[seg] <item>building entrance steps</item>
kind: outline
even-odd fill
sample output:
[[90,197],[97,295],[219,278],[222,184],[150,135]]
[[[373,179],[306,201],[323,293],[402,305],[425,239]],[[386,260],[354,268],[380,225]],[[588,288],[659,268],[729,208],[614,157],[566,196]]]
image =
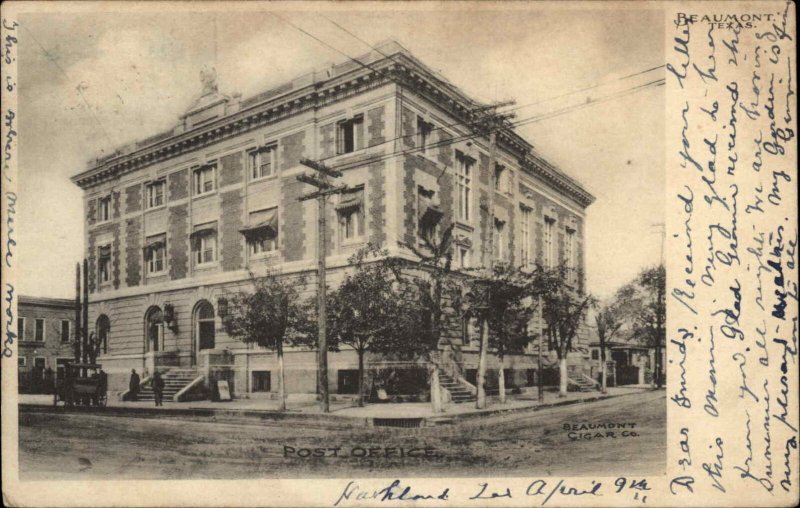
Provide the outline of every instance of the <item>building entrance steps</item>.
[[452,401],[457,404],[467,402],[471,402],[476,400],[476,396],[469,391],[466,387],[450,376],[440,371],[439,376],[440,386],[450,392]]
[[[174,402],[174,398],[175,394],[195,380],[199,375],[197,371],[193,369],[172,369],[161,374],[165,384],[163,395],[164,402]],[[145,401],[153,401],[154,399],[151,382],[141,386],[138,396],[138,400]]]
[[593,381],[585,376],[581,376],[576,378],[568,378],[568,383],[577,387],[578,391],[585,392],[589,392],[594,391],[598,388],[597,383]]

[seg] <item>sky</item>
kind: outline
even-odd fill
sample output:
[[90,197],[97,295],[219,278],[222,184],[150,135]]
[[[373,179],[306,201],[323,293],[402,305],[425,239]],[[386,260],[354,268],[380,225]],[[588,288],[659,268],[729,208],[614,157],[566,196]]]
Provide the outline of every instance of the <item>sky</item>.
[[[292,5],[228,4],[220,12],[155,11],[143,4],[136,12],[32,14],[20,16],[19,57],[19,131],[18,254],[24,269],[18,285],[21,294],[56,297],[74,297],[74,266],[83,254],[84,217],[80,190],[68,178],[86,169],[91,158],[173,127],[201,92],[199,73],[204,66],[215,66],[221,93],[241,92],[245,98],[306,73],[369,52],[368,45],[394,38],[443,77],[480,101],[515,99],[518,120],[542,116],[581,104],[580,108],[518,127],[518,132],[550,161],[582,183],[598,200],[587,209],[586,258],[588,289],[601,298],[608,297],[645,267],[659,263],[662,236],[655,224],[664,222],[664,87],[646,87],[635,93],[622,94],[629,89],[663,77],[663,69],[626,77],[664,64],[662,12],[631,5],[630,10],[582,9],[515,3],[499,9],[496,3],[477,6],[392,3],[392,11],[372,4],[321,5],[313,12]],[[329,48],[297,27],[337,49]]]

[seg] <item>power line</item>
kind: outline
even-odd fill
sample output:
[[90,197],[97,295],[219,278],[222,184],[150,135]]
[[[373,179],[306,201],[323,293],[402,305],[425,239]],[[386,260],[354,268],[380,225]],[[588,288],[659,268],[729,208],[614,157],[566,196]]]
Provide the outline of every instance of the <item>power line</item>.
[[[588,103],[582,103],[539,115],[532,116],[510,124],[512,128],[517,127],[563,115],[596,104],[635,93],[639,91],[664,85],[665,80],[659,79],[646,84],[637,86],[614,94],[596,99]],[[335,168],[340,170],[344,170],[370,163],[381,162],[397,155],[408,155],[430,149],[438,148],[459,142],[478,137],[482,134],[469,133],[417,147],[381,154],[375,158],[347,163]],[[407,138],[413,135],[405,135],[395,139]],[[372,145],[371,149],[384,143]],[[325,160],[339,156],[340,154],[329,157]]]
[[[586,91],[641,75],[665,67],[665,64],[651,67],[641,71],[634,72],[610,81],[602,82],[542,100],[517,106],[506,111],[517,111],[521,109],[553,101],[554,100]],[[348,29],[324,15],[318,13],[318,15],[363,44],[379,53],[385,57],[395,61],[392,56],[385,53]],[[470,122],[457,122],[434,128],[435,130],[462,125]],[[384,141],[384,143],[393,142],[408,136],[397,136],[399,137]],[[337,156],[335,155],[321,160],[326,160]],[[432,76],[436,80],[442,82],[438,77]],[[351,59],[353,58],[348,55],[344,55]]]

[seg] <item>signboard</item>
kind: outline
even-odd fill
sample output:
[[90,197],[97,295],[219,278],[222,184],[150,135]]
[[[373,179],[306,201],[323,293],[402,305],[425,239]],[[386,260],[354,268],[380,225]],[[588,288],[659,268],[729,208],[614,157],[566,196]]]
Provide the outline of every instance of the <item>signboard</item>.
[[216,382],[219,395],[219,401],[228,401],[232,400],[231,397],[229,388],[228,381],[224,380],[220,380]]

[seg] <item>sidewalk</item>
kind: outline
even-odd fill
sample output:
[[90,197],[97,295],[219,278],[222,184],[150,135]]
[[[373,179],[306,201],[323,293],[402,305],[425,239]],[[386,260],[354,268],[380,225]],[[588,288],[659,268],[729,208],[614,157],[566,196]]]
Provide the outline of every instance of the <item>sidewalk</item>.
[[[566,397],[559,398],[557,392],[545,392],[544,404],[538,401],[536,393],[519,395],[509,395],[505,404],[500,404],[496,397],[490,397],[486,409],[476,409],[474,402],[445,404],[444,413],[433,413],[430,403],[380,403],[368,404],[363,407],[354,406],[352,402],[331,402],[329,415],[322,414],[317,401],[287,401],[287,411],[282,413],[277,410],[277,401],[266,399],[237,399],[227,402],[196,401],[180,403],[168,402],[163,406],[155,407],[152,401],[144,402],[125,402],[109,399],[107,410],[97,409],[115,414],[145,413],[156,416],[159,412],[181,414],[195,413],[205,415],[221,414],[265,417],[271,414],[276,417],[287,418],[295,417],[327,418],[340,421],[349,420],[354,424],[372,425],[375,419],[423,419],[428,424],[435,424],[437,420],[458,419],[476,417],[504,412],[514,412],[591,401],[649,391],[650,386],[611,387],[605,396],[598,391],[586,392],[569,392]],[[20,394],[19,405],[53,407],[53,395],[42,395]],[[95,408],[85,408],[89,411]]]

